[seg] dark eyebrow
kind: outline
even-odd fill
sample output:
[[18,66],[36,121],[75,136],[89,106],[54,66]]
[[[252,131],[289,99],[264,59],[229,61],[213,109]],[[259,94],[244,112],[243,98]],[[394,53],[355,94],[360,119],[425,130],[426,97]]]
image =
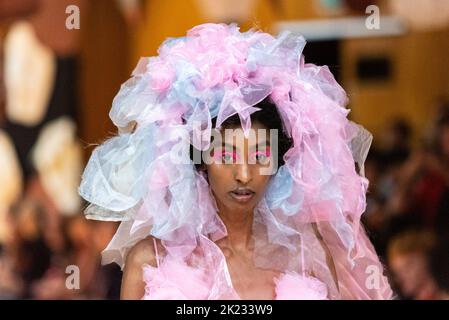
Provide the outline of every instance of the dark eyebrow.
[[223,140],[222,147],[224,147],[233,149],[237,148],[233,145],[228,143],[225,143]]
[[[255,145],[248,147],[251,149],[259,149],[259,147],[270,146],[270,140],[264,140],[260,143],[256,143]],[[225,143],[223,140],[222,147],[223,147],[231,149],[236,149],[236,146],[232,145],[234,144]]]
[[256,143],[255,145],[250,146],[250,149],[254,149],[258,148],[257,149],[261,146],[270,146],[270,142],[269,140],[265,140],[260,143]]

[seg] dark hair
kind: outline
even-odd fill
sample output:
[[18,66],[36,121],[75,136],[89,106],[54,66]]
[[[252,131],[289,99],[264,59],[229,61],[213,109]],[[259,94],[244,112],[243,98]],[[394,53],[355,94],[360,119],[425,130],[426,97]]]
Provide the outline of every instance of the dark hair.
[[[271,102],[271,100],[268,96],[254,107],[262,109],[251,114],[251,122],[258,122],[269,129],[278,129],[278,167],[282,166],[284,162],[283,158],[285,154],[293,145],[293,140],[286,135],[282,120],[275,104]],[[224,121],[221,126],[223,128],[232,128],[241,126],[240,116],[237,113]],[[190,151],[190,158],[193,160],[194,147],[191,144]],[[215,116],[212,120],[212,127],[215,128],[217,119]],[[195,164],[197,168],[201,167],[203,163],[199,164]]]
[[430,271],[433,277],[436,281],[439,288],[449,294],[449,251],[448,247],[449,243],[449,239],[446,237],[438,239],[437,243],[429,255],[429,259]]
[[432,152],[438,156],[442,157],[441,140],[441,135],[444,129],[449,126],[449,100],[445,100],[441,102],[441,106],[437,109],[437,114],[434,119],[432,125],[430,132],[429,141],[427,141],[427,149]]

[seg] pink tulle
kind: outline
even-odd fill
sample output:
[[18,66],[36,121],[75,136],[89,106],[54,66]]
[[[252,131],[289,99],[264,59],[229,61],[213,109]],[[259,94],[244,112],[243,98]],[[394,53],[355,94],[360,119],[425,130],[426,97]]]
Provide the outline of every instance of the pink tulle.
[[[181,262],[167,261],[161,266],[157,268],[147,265],[143,266],[143,279],[146,284],[145,289],[144,300],[203,300],[208,299],[210,290],[210,284],[206,280],[206,273],[202,270],[193,268]],[[309,276],[304,276],[294,273],[286,273],[274,279],[275,287],[275,300],[327,300],[327,288],[325,284],[316,278]],[[236,291],[233,299],[239,299]]]
[[172,299],[177,300],[202,300],[207,299],[209,292],[209,286],[205,280],[205,275],[202,270],[193,268],[182,262],[178,262],[170,260],[166,260],[158,269],[149,265],[144,265],[143,272],[144,282],[146,282],[144,300],[168,300]]
[[327,300],[327,288],[325,284],[316,278],[309,276],[305,276],[294,273],[286,273],[275,279],[276,287],[276,300]]
[[[254,210],[254,224],[252,232],[255,241],[254,260],[256,267],[279,271],[283,276],[276,280],[278,298],[355,299],[388,299],[393,296],[382,266],[360,223],[361,216],[365,210],[368,181],[356,168],[355,163],[362,168],[373,137],[365,130],[348,120],[347,96],[328,68],[305,63],[302,52],[306,42],[303,37],[285,31],[276,37],[259,31],[240,32],[236,25],[204,24],[190,30],[186,37],[166,40],[158,51],[159,57],[142,58],[129,80],[123,84],[113,103],[109,116],[119,129],[119,135],[110,139],[95,149],[85,170],[79,190],[81,196],[91,203],[85,212],[90,219],[122,221],[114,237],[103,253],[103,263],[116,262],[123,267],[128,250],[139,241],[150,235],[161,241],[169,257],[158,269],[149,266],[145,267],[146,298],[215,299],[235,297],[224,257],[215,242],[227,236],[226,227],[218,215],[215,200],[204,175],[198,171],[188,155],[181,155],[182,162],[173,161],[173,150],[180,146],[189,151],[191,145],[200,150],[206,150],[211,139],[212,119],[216,118],[217,129],[229,116],[238,115],[246,134],[251,126],[251,114],[258,111],[257,104],[264,99],[271,99],[282,119],[285,132],[294,141],[293,146],[284,156],[284,163],[270,179],[264,197]],[[337,286],[328,264],[331,259],[334,263]],[[299,276],[299,274],[313,274],[315,278]],[[134,123],[135,131],[128,130]]]

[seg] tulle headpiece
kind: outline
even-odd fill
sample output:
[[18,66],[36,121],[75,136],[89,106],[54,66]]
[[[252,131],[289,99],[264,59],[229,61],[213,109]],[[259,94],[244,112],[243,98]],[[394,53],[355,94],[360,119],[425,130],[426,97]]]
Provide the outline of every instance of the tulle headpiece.
[[[278,270],[289,276],[296,274],[315,278],[307,283],[313,286],[319,278],[320,296],[331,298],[389,298],[391,293],[380,263],[360,224],[360,218],[365,209],[368,181],[363,174],[363,166],[372,138],[369,132],[348,120],[347,95],[327,68],[304,63],[303,49],[306,43],[303,37],[285,32],[276,37],[259,31],[240,32],[236,25],[206,24],[191,29],[185,37],[166,40],[159,49],[157,57],[141,59],[130,80],[123,84],[113,102],[110,117],[119,130],[118,136],[110,139],[95,149],[85,170],[79,192],[90,204],[86,210],[87,218],[123,222],[103,254],[103,263],[115,262],[122,266],[128,249],[140,240],[150,235],[161,240],[167,254],[167,264],[181,260],[186,268],[202,272],[196,284],[201,283],[206,290],[196,292],[206,299],[235,297],[224,257],[214,242],[226,236],[226,228],[217,213],[217,207],[204,174],[197,171],[192,161],[174,163],[170,157],[170,150],[182,141],[204,151],[209,145],[214,117],[218,128],[228,117],[238,114],[245,132],[251,127],[251,114],[259,110],[256,105],[267,97],[274,103],[282,119],[285,134],[292,138],[293,146],[284,156],[284,163],[271,178],[264,197],[254,212],[255,263],[260,267]],[[371,272],[379,272],[371,284],[367,279]],[[190,139],[183,140],[180,131],[187,132]],[[333,265],[330,269],[326,252],[332,257]],[[294,287],[291,282],[278,287]]]

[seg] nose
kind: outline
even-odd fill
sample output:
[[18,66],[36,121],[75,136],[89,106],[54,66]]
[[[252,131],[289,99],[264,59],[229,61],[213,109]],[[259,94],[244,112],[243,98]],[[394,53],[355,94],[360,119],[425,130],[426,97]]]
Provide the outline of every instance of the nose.
[[252,175],[250,167],[246,161],[244,162],[246,163],[235,165],[235,175],[234,173],[235,180],[244,185],[248,184],[251,180],[252,179]]

